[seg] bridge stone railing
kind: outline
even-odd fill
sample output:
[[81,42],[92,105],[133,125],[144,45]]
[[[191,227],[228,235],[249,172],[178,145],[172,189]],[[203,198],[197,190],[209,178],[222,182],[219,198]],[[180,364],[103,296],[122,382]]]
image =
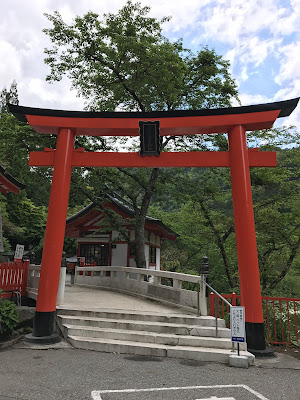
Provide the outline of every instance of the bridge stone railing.
[[[205,275],[198,276],[166,271],[144,269],[129,267],[91,266],[75,268],[75,284],[82,286],[112,289],[127,294],[133,294],[156,300],[168,305],[183,307],[190,311],[197,312],[199,306],[199,314],[204,316],[208,315],[206,292],[205,284],[201,282]],[[199,285],[199,298],[198,291],[192,290],[187,290],[182,288],[182,282],[190,282]]]
[[[208,314],[206,291],[205,285],[201,280],[206,278],[203,274],[199,276],[165,271],[143,269],[130,267],[108,266],[88,266],[86,267],[76,267],[75,272],[75,284],[81,286],[110,289],[127,294],[132,294],[159,301],[163,304],[182,307],[190,311],[198,312],[199,308],[199,314],[204,316]],[[27,296],[36,300],[37,296],[41,265],[29,264],[27,287]],[[198,285],[200,290],[198,296],[198,291],[192,290],[187,290],[182,288],[182,282],[189,282]]]
[[41,266],[42,265],[38,265],[30,264],[29,266],[27,284],[27,296],[31,298],[36,300],[37,296],[39,281]]

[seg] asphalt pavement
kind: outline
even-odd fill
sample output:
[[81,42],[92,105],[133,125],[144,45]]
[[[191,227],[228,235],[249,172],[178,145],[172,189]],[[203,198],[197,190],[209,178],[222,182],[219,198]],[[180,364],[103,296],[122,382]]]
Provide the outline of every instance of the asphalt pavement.
[[1,350],[0,355],[0,400],[58,400],[62,399],[83,400],[198,400],[206,399],[247,400],[300,400],[300,361],[293,357],[283,354],[271,359],[256,359],[256,365],[247,369],[239,369],[216,363],[206,363],[184,360],[101,353],[72,348],[67,342],[63,341],[55,347],[38,349],[30,347],[22,342],[9,349]]

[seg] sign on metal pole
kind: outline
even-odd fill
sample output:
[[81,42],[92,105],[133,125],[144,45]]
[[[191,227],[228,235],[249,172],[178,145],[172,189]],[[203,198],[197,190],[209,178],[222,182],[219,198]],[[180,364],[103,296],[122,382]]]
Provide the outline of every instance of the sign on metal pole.
[[14,260],[22,260],[24,252],[24,245],[17,244],[16,247],[15,253],[14,256]]
[[231,341],[234,342],[245,342],[245,308],[241,306],[232,306],[230,310],[230,319],[231,337]]

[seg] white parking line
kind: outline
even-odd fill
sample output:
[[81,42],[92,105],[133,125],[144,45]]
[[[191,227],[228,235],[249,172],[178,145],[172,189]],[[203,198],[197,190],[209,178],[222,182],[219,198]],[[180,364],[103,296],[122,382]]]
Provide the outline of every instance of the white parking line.
[[95,400],[102,400],[101,396],[99,391],[92,391],[91,396],[92,394],[92,399]]
[[254,395],[261,400],[269,400],[264,396],[259,393],[248,386],[241,384],[236,385],[223,385],[203,386],[199,386],[177,387],[173,387],[165,388],[167,387],[159,388],[136,389],[126,389],[108,390],[104,390],[92,391],[91,395],[93,400],[103,400],[100,394],[111,393],[128,393],[151,392],[157,392],[162,391],[181,390],[210,389],[229,388],[242,388],[248,391]]
[[220,398],[214,397],[209,397],[211,398],[201,399],[195,399],[198,400],[236,400],[236,399],[232,397],[228,398],[230,397],[223,398],[225,397]]

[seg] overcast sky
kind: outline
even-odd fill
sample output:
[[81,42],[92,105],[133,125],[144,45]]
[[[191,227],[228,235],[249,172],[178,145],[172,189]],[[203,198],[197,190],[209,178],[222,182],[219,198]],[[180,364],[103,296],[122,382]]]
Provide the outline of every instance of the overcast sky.
[[[141,0],[141,4],[151,6],[151,14],[156,17],[172,16],[171,21],[164,24],[164,33],[170,40],[182,38],[185,46],[195,51],[202,45],[206,45],[230,61],[232,74],[238,84],[242,105],[254,104],[284,100],[300,96],[300,0],[145,0]],[[4,87],[9,88],[13,80],[17,80],[20,104],[26,106],[71,110],[82,110],[85,102],[76,96],[76,92],[70,90],[70,85],[67,79],[51,85],[44,80],[50,68],[44,64],[44,47],[51,47],[50,42],[41,29],[52,26],[43,14],[58,10],[66,21],[71,22],[76,15],[82,15],[91,10],[101,15],[107,12],[116,12],[127,2],[124,0],[1,0],[0,49],[0,90]],[[292,124],[300,127],[300,104],[292,115],[282,121],[285,125]]]

